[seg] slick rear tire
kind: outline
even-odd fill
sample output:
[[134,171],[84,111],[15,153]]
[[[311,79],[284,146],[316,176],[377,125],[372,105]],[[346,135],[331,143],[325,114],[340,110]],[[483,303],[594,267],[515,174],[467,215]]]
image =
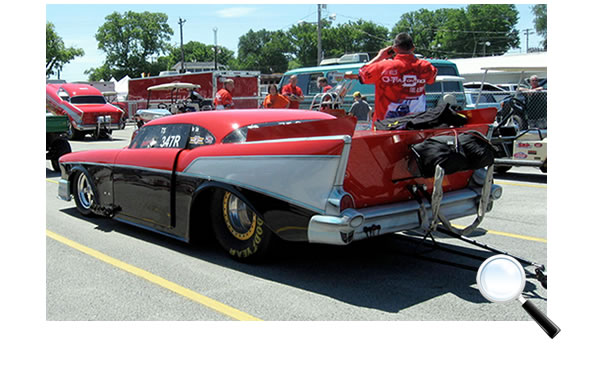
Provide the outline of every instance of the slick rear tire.
[[76,207],[80,214],[84,216],[90,216],[93,214],[92,209],[93,204],[94,206],[95,198],[94,191],[91,183],[87,175],[83,172],[80,171],[75,174],[73,183],[72,188],[72,193],[75,199]]
[[249,206],[231,192],[219,189],[213,194],[211,205],[211,220],[214,234],[218,242],[229,254],[235,260],[246,263],[255,263],[264,262],[267,258],[269,254],[269,245],[272,237],[272,233],[265,225],[263,220],[251,210]]

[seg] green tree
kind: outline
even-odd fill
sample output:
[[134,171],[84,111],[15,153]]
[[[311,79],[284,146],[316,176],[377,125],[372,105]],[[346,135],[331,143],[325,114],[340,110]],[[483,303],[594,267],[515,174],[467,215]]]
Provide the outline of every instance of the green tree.
[[534,16],[534,23],[535,29],[537,34],[541,35],[543,38],[542,44],[544,49],[547,50],[547,4],[540,4],[532,6],[532,12]]
[[[391,30],[391,36],[392,40],[398,34],[402,32],[409,33],[413,39],[415,46],[415,52],[428,57],[440,56],[438,44],[442,44],[440,29],[444,28],[449,16],[449,10],[444,9],[433,11],[425,9],[421,9],[414,12],[410,12],[402,15],[400,19]],[[461,10],[460,14],[465,14]]]
[[63,39],[56,33],[54,25],[50,22],[46,22],[46,78],[54,74],[61,70],[65,65],[77,57],[85,55],[83,49],[71,47],[67,48],[65,47]]
[[493,55],[503,54],[511,48],[519,47],[519,34],[515,27],[518,21],[518,12],[513,4],[473,4],[465,8],[455,9],[445,8],[433,11],[423,9],[402,15],[400,19],[392,29],[392,35],[402,32],[407,32],[412,35],[416,48],[416,52],[426,56],[439,57],[457,57],[482,56],[485,46],[485,55]]
[[468,6],[466,13],[473,36],[472,36],[474,56],[483,55],[482,50],[483,44],[490,43],[485,49],[486,55],[495,55],[502,54],[510,49],[519,47],[519,31],[515,28],[519,18],[518,12],[515,5],[511,4],[486,4],[478,5],[474,4]]
[[115,12],[105,17],[105,23],[99,27],[95,37],[98,42],[98,48],[106,53],[106,60],[101,68],[93,68],[85,72],[91,76],[89,77],[102,75],[102,79],[107,80],[112,76],[120,78],[126,75],[133,77],[140,76],[142,72],[150,72],[152,65],[149,57],[161,55],[169,50],[168,42],[174,31],[167,24],[168,18],[166,14],[146,12],[140,13],[129,11],[122,14]]
[[238,63],[240,69],[251,70],[258,70],[263,73],[281,73],[286,71],[288,67],[288,63],[291,51],[291,45],[286,34],[281,31],[268,31],[264,29],[255,32],[251,29],[248,33],[240,37],[238,45]]
[[325,57],[331,58],[340,56],[347,53],[365,52],[370,54],[373,57],[378,51],[389,43],[389,32],[387,28],[377,25],[370,21],[361,20],[356,21],[352,21],[333,27],[329,26],[323,30],[322,44]]
[[300,65],[300,67],[308,67],[317,65],[317,27],[315,24],[307,23],[303,23],[292,26],[286,33],[291,45],[290,52],[294,58]]
[[[189,41],[183,45],[184,56],[185,62],[214,62],[214,45],[208,45],[195,41]],[[231,67],[235,65],[234,52],[222,46],[217,46],[218,51],[217,56],[218,63]],[[181,61],[181,47],[173,45],[169,49],[169,54],[164,58],[166,66],[164,70],[172,68],[176,63]],[[158,59],[160,61],[162,57]]]

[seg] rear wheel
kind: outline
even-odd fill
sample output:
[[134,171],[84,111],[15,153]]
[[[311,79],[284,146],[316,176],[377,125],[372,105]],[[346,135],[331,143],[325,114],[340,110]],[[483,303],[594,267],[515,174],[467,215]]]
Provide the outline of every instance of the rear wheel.
[[235,259],[242,262],[253,263],[264,261],[268,255],[268,248],[272,234],[270,230],[264,225],[264,221],[251,210],[249,206],[231,192],[223,190],[217,190],[214,195],[211,204],[211,214],[213,230],[216,238],[220,245]]
[[87,216],[92,215],[92,205],[94,204],[95,200],[94,192],[90,181],[86,174],[82,172],[78,172],[75,177],[73,184],[73,192],[77,209],[82,215]]

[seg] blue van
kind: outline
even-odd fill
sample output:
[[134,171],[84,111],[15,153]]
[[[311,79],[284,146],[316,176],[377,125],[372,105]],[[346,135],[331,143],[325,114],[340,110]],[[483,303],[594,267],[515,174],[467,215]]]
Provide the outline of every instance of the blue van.
[[[293,75],[297,75],[298,79],[297,85],[302,89],[305,99],[301,104],[299,108],[308,109],[315,95],[321,92],[317,84],[318,77],[326,77],[330,86],[334,87],[344,80],[344,74],[350,72],[357,75],[359,70],[365,63],[354,63],[347,64],[330,65],[295,69],[286,72],[281,79],[279,86],[280,89],[289,82],[289,78]],[[449,61],[443,60],[428,59],[438,70],[437,78],[442,79],[431,85],[426,85],[427,108],[432,108],[436,106],[441,98],[446,94],[451,94],[455,96],[457,105],[465,109],[466,101],[462,80],[459,76],[457,65]],[[352,95],[355,91],[359,91],[363,96],[367,97],[367,101],[372,107],[375,100],[375,87],[371,84],[362,84],[357,80],[352,80],[353,85],[344,99],[344,105],[347,111],[353,102]]]

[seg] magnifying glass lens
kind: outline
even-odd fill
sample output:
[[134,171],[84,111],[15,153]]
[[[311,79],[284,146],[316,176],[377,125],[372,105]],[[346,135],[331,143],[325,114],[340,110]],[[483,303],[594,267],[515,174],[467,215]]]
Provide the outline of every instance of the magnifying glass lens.
[[[508,302],[519,298],[525,286],[526,276],[523,268],[517,260],[507,255],[497,255],[489,258],[482,263],[477,274],[477,284],[482,295],[491,302]],[[552,339],[561,331],[546,315],[537,309],[532,302],[521,297],[522,306],[527,312]]]
[[506,302],[516,299],[521,293],[523,289],[523,276],[518,266],[510,260],[502,259],[489,261],[481,270],[480,283],[480,289],[483,295],[490,300],[494,302]]

